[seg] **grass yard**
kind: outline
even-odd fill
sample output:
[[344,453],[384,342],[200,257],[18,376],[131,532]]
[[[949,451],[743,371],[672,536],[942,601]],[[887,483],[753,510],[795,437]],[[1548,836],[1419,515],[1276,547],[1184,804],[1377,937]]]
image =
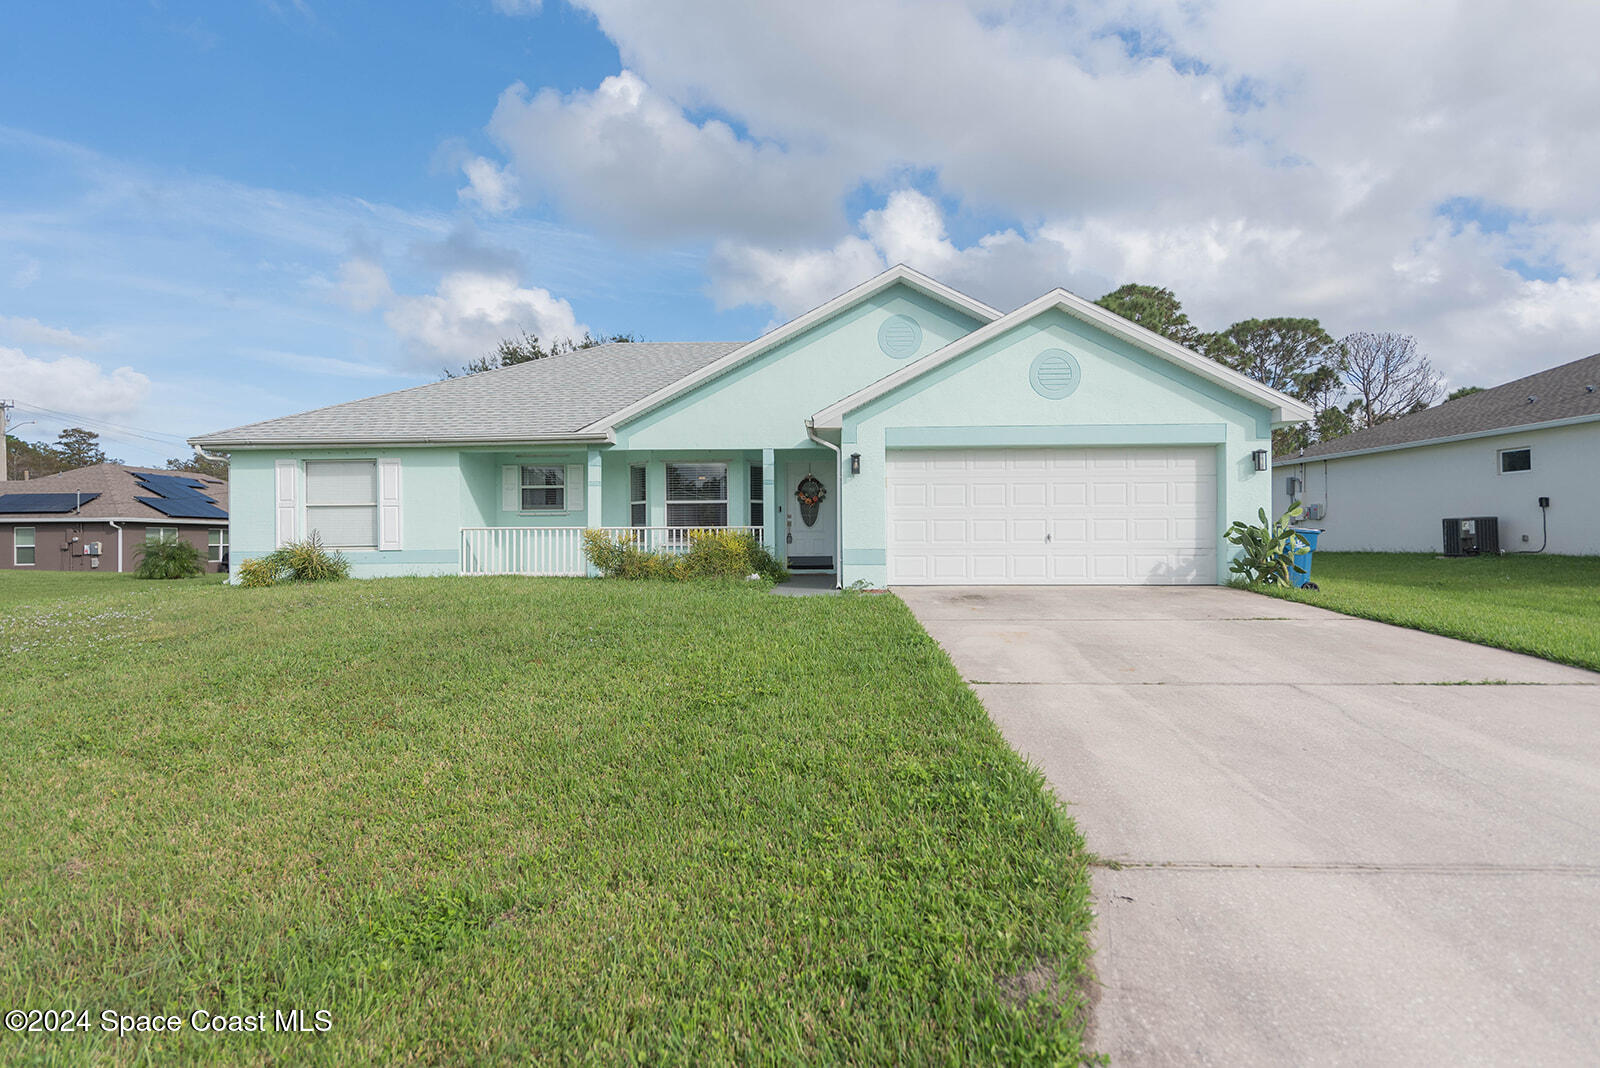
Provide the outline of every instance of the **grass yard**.
[[[780,598],[746,586],[503,579],[403,579],[238,591],[216,582],[0,574],[0,1007],[91,1010],[92,1034],[0,1036],[0,1061],[288,1063],[1073,1063],[1080,1059],[1090,906],[1083,843],[1038,776],[1010,751],[939,649],[893,597]],[[199,1034],[188,1025],[195,1009],[223,1016],[294,1009],[332,1014],[326,1034]],[[100,1012],[181,1015],[179,1033],[116,1038],[97,1032]]]
[[1600,671],[1600,557],[1518,555],[1445,558],[1428,554],[1318,553],[1314,557],[1311,576],[1321,590],[1285,592],[1266,588],[1257,591],[1351,614]]

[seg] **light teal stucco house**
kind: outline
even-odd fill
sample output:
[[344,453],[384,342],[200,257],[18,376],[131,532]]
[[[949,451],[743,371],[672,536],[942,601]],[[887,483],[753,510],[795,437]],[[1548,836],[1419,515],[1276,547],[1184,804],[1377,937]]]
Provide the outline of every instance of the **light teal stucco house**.
[[1270,430],[1311,417],[1304,405],[1058,288],[1006,315],[906,267],[898,266],[751,342],[613,344],[209,434],[192,440],[199,448],[231,454],[231,566],[314,531],[348,556],[356,576],[416,574],[585,574],[579,539],[586,526],[633,530],[647,545],[680,545],[687,527],[748,527],[794,568],[832,572],[841,584],[1214,584],[1228,579],[1227,525],[1271,506]]

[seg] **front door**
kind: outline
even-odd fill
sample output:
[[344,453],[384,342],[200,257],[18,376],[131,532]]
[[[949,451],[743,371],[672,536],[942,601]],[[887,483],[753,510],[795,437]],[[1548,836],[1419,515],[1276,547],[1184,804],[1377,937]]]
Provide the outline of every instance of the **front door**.
[[837,496],[831,463],[821,464],[789,464],[785,496],[782,503],[788,567],[795,568],[833,569],[834,565]]

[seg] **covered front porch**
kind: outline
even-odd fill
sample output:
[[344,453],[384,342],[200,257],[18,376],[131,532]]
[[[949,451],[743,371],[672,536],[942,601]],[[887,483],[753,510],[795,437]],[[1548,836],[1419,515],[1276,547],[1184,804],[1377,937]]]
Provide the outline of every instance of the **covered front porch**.
[[[688,547],[690,530],[735,529],[755,536],[778,558],[794,569],[833,574],[837,560],[836,453],[824,448],[660,452],[589,446],[588,450],[534,446],[526,449],[461,453],[464,525],[459,529],[459,572],[464,575],[582,576],[593,573],[583,555],[583,531],[593,529],[634,537],[642,549],[677,552]],[[806,501],[795,499],[796,489],[804,490]]]

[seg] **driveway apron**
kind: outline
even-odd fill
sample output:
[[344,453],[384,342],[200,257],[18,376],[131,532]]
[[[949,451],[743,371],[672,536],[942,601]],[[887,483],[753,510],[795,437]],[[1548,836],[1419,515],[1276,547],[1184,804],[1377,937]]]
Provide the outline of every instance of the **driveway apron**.
[[1091,1041],[1117,1064],[1594,1064],[1600,1054],[1600,674],[1226,588],[924,587],[895,590],[949,654],[1013,746],[1041,768],[1106,866],[1095,869],[1097,1004]]

